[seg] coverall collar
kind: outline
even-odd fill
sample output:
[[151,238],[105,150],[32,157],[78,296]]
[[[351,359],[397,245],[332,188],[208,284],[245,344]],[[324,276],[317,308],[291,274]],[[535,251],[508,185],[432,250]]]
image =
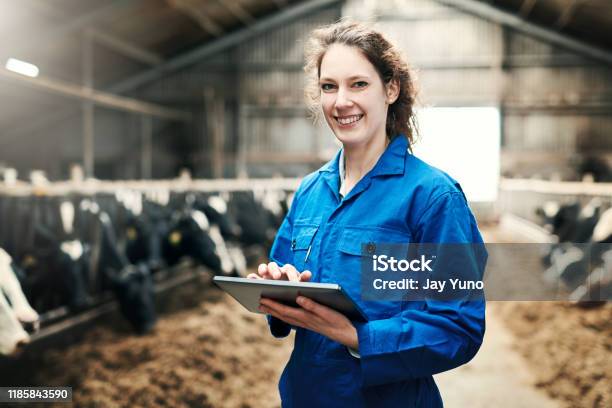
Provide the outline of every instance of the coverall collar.
[[[376,176],[393,175],[404,175],[404,164],[407,153],[408,143],[406,137],[400,134],[391,141],[372,170],[366,176],[372,177]],[[340,164],[339,161],[342,150],[341,148],[332,160],[325,164],[318,172],[332,173],[334,176],[339,177],[340,172],[339,168]]]
[[[348,194],[344,199],[347,200],[359,194],[369,186],[372,178],[377,176],[396,175],[403,175],[408,143],[406,138],[400,134],[391,141],[372,170],[366,174]],[[339,160],[341,155],[342,149],[340,149],[332,160],[322,167],[319,171],[326,183],[330,188],[338,200],[340,200],[339,192],[340,184],[340,165]]]

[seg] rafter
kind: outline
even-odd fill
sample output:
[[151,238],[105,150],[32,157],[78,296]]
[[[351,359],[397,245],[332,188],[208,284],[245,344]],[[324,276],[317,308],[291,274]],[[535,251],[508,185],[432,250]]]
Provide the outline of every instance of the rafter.
[[288,4],[288,0],[272,0],[279,9],[283,9]]
[[111,49],[123,55],[151,66],[157,65],[163,62],[163,58],[159,55],[155,53],[133,44],[128,41],[124,40],[95,28],[87,30],[94,41]]
[[[127,92],[146,84],[165,74],[181,69],[256,36],[296,20],[339,4],[343,0],[309,0],[291,7],[287,7],[270,16],[258,20],[253,26],[249,26],[212,41],[163,63],[156,67],[149,69],[118,82],[114,85],[106,88],[106,92],[120,93]],[[4,133],[0,139],[0,143],[5,143],[25,134],[34,132],[62,120],[67,120],[75,113],[75,109],[63,109],[38,118],[33,118],[31,122],[25,123],[20,127]]]
[[244,7],[235,0],[217,0],[220,5],[226,9],[235,17],[239,20],[245,25],[250,25],[254,23],[255,19],[249,12],[244,9]]
[[184,121],[190,120],[190,115],[184,112],[168,108],[155,104],[92,89],[91,87],[85,86],[81,86],[51,78],[42,76],[33,78],[14,73],[3,68],[0,68],[0,78],[15,83],[27,86],[47,92],[84,101],[92,102],[98,105],[125,111],[145,114],[170,119]]
[[519,11],[519,13],[523,18],[527,19],[529,15],[533,9],[537,1],[538,0],[524,0]]
[[558,31],[543,27],[525,20],[517,15],[497,8],[477,0],[434,0],[440,3],[457,9],[503,25],[536,38],[565,48],[576,53],[605,63],[612,66],[612,52],[607,50],[584,42],[573,38]]
[[205,58],[242,43],[270,30],[287,24],[297,19],[316,13],[323,9],[335,6],[344,0],[310,0],[285,9],[265,18],[260,19],[254,24],[235,31],[170,60],[163,64],[133,76],[109,88],[110,92],[123,93],[143,85],[171,72],[184,68]]
[[559,18],[555,24],[555,27],[560,30],[564,28],[571,20],[574,16],[578,8],[582,2],[581,0],[570,0],[570,3],[565,7],[561,13]]
[[222,26],[221,26],[207,15],[206,11],[201,8],[202,2],[195,2],[191,0],[168,0],[169,4],[197,22],[204,31],[216,37],[222,36],[225,32]]

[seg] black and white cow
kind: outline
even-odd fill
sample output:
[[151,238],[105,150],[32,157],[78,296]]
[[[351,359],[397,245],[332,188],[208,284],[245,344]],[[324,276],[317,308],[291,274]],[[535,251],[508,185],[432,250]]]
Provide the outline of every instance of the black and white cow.
[[15,274],[12,259],[8,253],[0,247],[0,288],[9,301],[16,316],[19,321],[36,329],[38,327],[39,317],[38,313],[31,307],[23,292],[20,284]]
[[39,320],[39,314],[31,307],[22,291],[20,283],[14,273],[12,266],[12,259],[9,254],[0,248],[0,354],[7,355],[13,354],[17,350],[23,345],[29,342],[29,335],[24,329],[22,325],[26,325],[30,327],[34,330],[38,330]]
[[119,249],[113,226],[109,216],[104,212],[99,213],[100,230],[102,234],[100,252],[97,268],[99,274],[102,274],[104,287],[112,290],[118,299],[122,313],[138,333],[146,333],[153,328],[157,320],[155,308],[153,281],[149,270],[145,264],[131,265],[123,252]]
[[551,218],[554,226],[553,231],[558,233],[559,238],[567,241],[553,245],[548,256],[550,266],[545,273],[545,278],[550,282],[561,281],[572,293],[572,299],[585,298],[590,292],[589,288],[596,276],[600,282],[605,277],[607,268],[612,267],[612,263],[604,263],[604,254],[610,250],[609,246],[604,244],[612,238],[612,213],[609,209],[601,215],[602,203],[598,198],[594,198],[580,210],[576,203],[569,206],[557,206],[558,211]]
[[38,211],[34,213],[29,235],[23,249],[21,258],[17,260],[20,269],[24,288],[36,309],[42,312],[62,306],[67,306],[74,310],[79,310],[87,306],[89,300],[86,290],[87,262],[84,256],[84,249],[82,241],[73,235],[74,211],[73,203],[67,202],[61,203],[50,201],[37,203]]
[[180,213],[176,213],[171,223],[171,227],[167,236],[163,243],[163,255],[169,265],[175,265],[184,257],[192,258],[196,262],[209,268],[214,274],[233,275],[238,275],[218,226],[210,224],[209,220],[203,212],[198,210],[185,210]]
[[11,306],[7,301],[4,295],[0,295],[0,355],[9,355],[13,354],[22,346],[29,342],[29,336],[25,330],[24,330],[16,316]]

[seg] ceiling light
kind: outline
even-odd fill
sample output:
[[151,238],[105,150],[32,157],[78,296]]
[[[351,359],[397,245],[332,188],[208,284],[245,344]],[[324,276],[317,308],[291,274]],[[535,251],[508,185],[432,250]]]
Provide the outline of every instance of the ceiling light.
[[6,63],[5,68],[16,73],[31,77],[37,77],[39,73],[39,69],[36,65],[23,61],[13,58],[9,58]]

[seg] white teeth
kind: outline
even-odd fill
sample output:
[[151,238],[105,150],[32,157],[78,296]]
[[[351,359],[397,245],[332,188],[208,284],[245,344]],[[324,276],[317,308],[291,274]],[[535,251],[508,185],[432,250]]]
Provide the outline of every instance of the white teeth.
[[342,118],[338,117],[337,120],[339,123],[345,125],[353,123],[361,119],[363,115],[354,115]]

